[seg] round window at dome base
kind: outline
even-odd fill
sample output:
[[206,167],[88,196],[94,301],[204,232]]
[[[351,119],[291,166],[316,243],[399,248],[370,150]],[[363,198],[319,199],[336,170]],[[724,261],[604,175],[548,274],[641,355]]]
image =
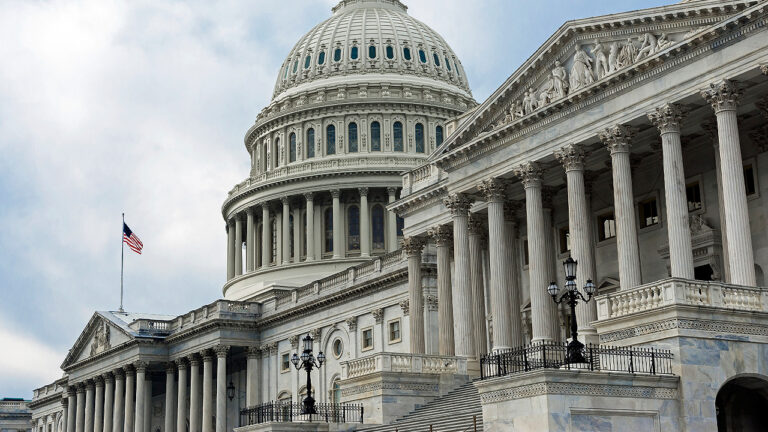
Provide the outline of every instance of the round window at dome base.
[[338,359],[343,355],[343,344],[341,340],[337,339],[333,342],[332,347],[332,352],[335,358]]

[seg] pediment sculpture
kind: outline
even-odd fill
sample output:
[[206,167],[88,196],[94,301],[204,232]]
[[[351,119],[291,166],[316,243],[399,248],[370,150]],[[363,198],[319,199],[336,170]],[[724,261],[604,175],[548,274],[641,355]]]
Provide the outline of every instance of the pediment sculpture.
[[93,356],[107,350],[111,347],[110,340],[110,328],[108,324],[104,321],[100,321],[97,327],[93,338],[91,343],[91,347],[90,356]]

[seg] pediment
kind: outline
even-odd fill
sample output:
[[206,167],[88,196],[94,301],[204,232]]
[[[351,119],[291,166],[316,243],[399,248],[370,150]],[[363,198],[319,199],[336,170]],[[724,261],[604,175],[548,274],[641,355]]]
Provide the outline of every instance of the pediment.
[[121,328],[113,323],[98,312],[96,312],[89,321],[85,328],[69,352],[62,366],[63,369],[70,365],[90,358],[98,355],[124,343],[132,339],[131,335]]
[[550,114],[561,110],[620,81],[661,64],[665,58],[685,52],[688,46],[711,39],[715,34],[712,29],[760,2],[754,0],[742,1],[698,0],[655,8],[566,22],[465,121],[457,129],[430,159],[435,161],[474,140],[492,136],[506,127],[529,125]]

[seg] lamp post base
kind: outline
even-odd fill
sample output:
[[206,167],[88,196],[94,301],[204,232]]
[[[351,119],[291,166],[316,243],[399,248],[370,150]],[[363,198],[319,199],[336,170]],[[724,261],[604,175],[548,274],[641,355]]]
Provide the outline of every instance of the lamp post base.
[[314,398],[310,395],[309,395],[303,400],[302,409],[302,414],[317,414]]
[[583,355],[584,345],[575,338],[567,345],[567,353],[565,359],[565,363],[569,364],[576,363],[588,363]]

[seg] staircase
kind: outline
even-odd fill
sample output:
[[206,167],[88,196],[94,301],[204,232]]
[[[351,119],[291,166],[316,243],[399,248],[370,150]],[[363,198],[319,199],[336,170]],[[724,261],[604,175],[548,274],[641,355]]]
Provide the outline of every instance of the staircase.
[[470,381],[447,394],[417,408],[413,411],[389,425],[380,425],[358,428],[358,431],[373,432],[430,432],[430,424],[433,432],[474,432],[473,421],[473,416],[477,416],[477,431],[483,431],[482,412],[480,397],[474,383]]

